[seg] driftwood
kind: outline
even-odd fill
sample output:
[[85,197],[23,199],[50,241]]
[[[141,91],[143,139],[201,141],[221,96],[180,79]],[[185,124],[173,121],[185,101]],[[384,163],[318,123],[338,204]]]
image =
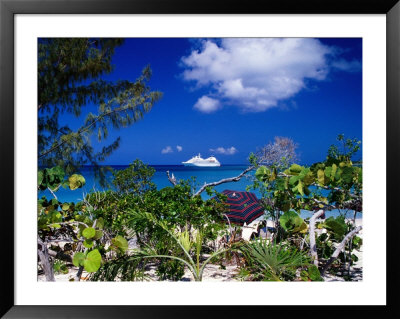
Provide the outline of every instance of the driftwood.
[[198,195],[204,191],[207,187],[216,186],[225,183],[232,182],[236,182],[240,180],[244,175],[255,168],[254,166],[250,166],[240,174],[238,176],[230,178],[223,179],[219,181],[210,183],[205,183],[193,196],[193,197]]
[[[197,192],[193,194],[193,198],[194,197],[202,193],[207,187],[216,186],[225,183],[232,182],[236,182],[240,180],[244,175],[255,168],[254,166],[250,166],[240,174],[238,176],[229,178],[223,179],[219,181],[210,183],[205,183]],[[166,171],[167,177],[169,181],[170,181],[173,186],[177,185],[177,181],[174,175],[170,175],[170,171]]]
[[321,273],[322,276],[325,272],[331,265],[336,259],[344,248],[347,242],[359,232],[362,228],[362,226],[359,226],[347,234],[340,244],[339,244],[334,252],[330,258],[325,265]]
[[320,210],[313,214],[313,215],[310,220],[309,225],[310,246],[310,252],[313,264],[318,267],[318,258],[316,246],[315,231],[315,225],[316,219],[323,215],[325,211],[324,210]]
[[49,260],[49,255],[47,247],[47,243],[43,242],[38,236],[38,255],[45,275],[46,281],[55,281],[53,267]]

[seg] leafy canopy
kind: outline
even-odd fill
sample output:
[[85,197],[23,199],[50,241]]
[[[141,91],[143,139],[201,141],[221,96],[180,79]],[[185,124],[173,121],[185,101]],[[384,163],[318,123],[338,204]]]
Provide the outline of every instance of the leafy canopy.
[[[151,76],[150,67],[146,67],[136,81],[132,82],[128,80],[106,81],[102,77],[112,72],[113,68],[111,61],[116,48],[122,44],[124,40],[118,39],[62,38],[52,38],[50,39],[40,39],[38,45],[38,153],[39,165],[47,167],[62,166],[67,174],[75,173],[81,165],[93,165],[96,169],[96,174],[104,183],[105,171],[101,170],[98,163],[104,161],[119,145],[120,141],[119,137],[104,147],[100,151],[96,151],[91,144],[91,136],[96,135],[99,142],[108,137],[108,129],[126,127],[143,118],[144,114],[150,111],[155,103],[160,99],[161,93],[157,91],[152,91],[147,84]],[[97,105],[97,112],[87,114],[86,118],[76,130],[67,125],[60,124],[60,117],[67,112],[79,118],[82,112],[82,108],[89,105]]]

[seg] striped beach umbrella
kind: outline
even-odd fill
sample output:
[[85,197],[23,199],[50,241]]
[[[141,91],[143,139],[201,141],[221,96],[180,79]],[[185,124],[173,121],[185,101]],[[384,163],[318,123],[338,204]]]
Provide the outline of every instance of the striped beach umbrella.
[[[248,224],[257,218],[261,216],[264,212],[264,208],[260,205],[258,200],[254,193],[248,192],[228,190],[225,190],[221,193],[227,196],[227,200],[225,202],[228,206],[228,211],[225,217],[229,219],[229,222],[243,225],[244,223]],[[218,200],[215,196],[214,199]]]

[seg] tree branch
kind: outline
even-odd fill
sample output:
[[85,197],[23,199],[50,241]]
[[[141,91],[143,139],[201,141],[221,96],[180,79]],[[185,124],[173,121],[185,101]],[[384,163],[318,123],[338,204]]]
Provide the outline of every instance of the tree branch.
[[321,277],[325,272],[331,265],[336,259],[344,248],[347,242],[353,237],[361,230],[362,230],[362,226],[359,226],[347,234],[340,244],[339,244],[334,252],[328,261],[325,265],[321,273]]
[[177,185],[177,182],[175,177],[173,173],[172,172],[172,176],[171,177],[169,171],[166,171],[166,172],[168,179],[171,183],[172,184],[175,186]]
[[316,219],[323,215],[325,211],[324,210],[320,210],[313,214],[313,215],[310,220],[309,225],[310,246],[310,252],[313,264],[318,267],[318,257],[316,248],[315,229],[315,225]]
[[41,246],[41,248],[38,247],[38,255],[41,262],[42,266],[46,279],[46,281],[55,281],[54,273],[52,264],[50,263],[48,250],[47,245],[47,243],[42,241],[38,235],[38,246]]
[[225,183],[232,182],[236,182],[240,180],[244,175],[255,168],[254,166],[250,166],[240,174],[238,176],[230,178],[223,179],[219,181],[210,183],[205,183],[193,196],[193,197],[198,195],[204,191],[207,187],[216,186]]

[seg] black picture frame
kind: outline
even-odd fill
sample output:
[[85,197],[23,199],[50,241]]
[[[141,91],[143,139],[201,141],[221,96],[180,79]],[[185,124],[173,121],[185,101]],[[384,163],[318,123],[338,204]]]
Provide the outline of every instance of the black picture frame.
[[[0,149],[2,153],[0,157],[0,179],[6,187],[1,190],[2,251],[1,255],[1,285],[0,314],[6,318],[145,318],[180,317],[186,316],[206,318],[215,317],[232,317],[244,318],[262,315],[273,316],[308,316],[313,314],[324,316],[328,314],[344,318],[365,315],[379,315],[385,318],[393,317],[398,313],[396,288],[399,283],[399,276],[395,274],[395,255],[388,252],[395,252],[397,240],[394,235],[396,224],[395,216],[396,208],[395,198],[397,189],[395,183],[399,174],[395,167],[399,164],[398,138],[400,134],[400,17],[400,3],[396,0],[303,0],[257,1],[249,0],[242,2],[167,0],[54,0],[50,1],[36,0],[0,0]],[[15,293],[14,284],[14,246],[6,243],[14,242],[14,159],[14,15],[19,14],[120,14],[231,14],[235,13],[258,14],[385,14],[387,23],[386,35],[387,51],[387,94],[386,117],[387,129],[386,133],[387,221],[387,278],[383,278],[387,284],[387,306],[312,306],[287,306],[283,307],[273,306],[229,306],[16,306],[14,300]]]

